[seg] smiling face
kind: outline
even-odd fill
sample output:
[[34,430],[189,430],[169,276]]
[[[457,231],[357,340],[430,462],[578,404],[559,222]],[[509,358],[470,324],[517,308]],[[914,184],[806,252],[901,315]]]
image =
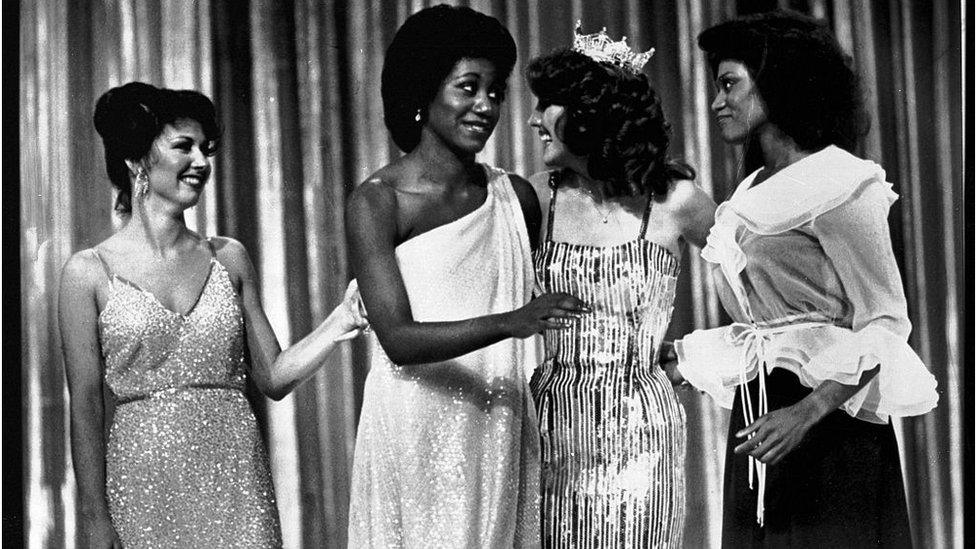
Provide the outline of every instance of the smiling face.
[[716,84],[717,92],[711,107],[715,115],[723,140],[733,144],[741,144],[768,121],[766,107],[758,88],[747,67],[743,63],[733,60],[725,60],[720,63],[716,72]]
[[581,164],[585,166],[585,161],[571,152],[561,138],[566,108],[560,105],[549,105],[540,110],[538,105],[528,120],[528,124],[536,130],[543,144],[543,162],[549,169],[569,168],[579,170]]
[[212,143],[207,140],[199,122],[189,119],[180,119],[171,124],[167,124],[155,141],[149,155],[148,169],[149,193],[157,196],[186,208],[192,207],[197,203],[211,172]]
[[443,81],[435,97],[428,107],[421,140],[432,137],[451,149],[464,154],[474,154],[482,150],[497,124],[505,92],[505,81],[498,76],[494,63],[486,59],[460,59]]

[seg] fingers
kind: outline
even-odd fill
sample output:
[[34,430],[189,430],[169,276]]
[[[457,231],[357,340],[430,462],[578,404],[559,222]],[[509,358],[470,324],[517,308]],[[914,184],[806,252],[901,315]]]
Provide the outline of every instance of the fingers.
[[353,339],[357,337],[363,333],[363,330],[356,328],[358,329],[351,330],[333,339],[337,342]]
[[767,416],[762,416],[751,424],[743,429],[739,430],[736,434],[736,437],[742,438],[744,437],[748,437],[757,431],[767,420]]
[[563,330],[571,327],[576,319],[574,318],[547,318],[541,320],[542,328],[540,332],[544,330]]
[[358,282],[355,278],[350,281],[344,294],[344,299],[349,299],[350,297],[358,292]]
[[570,294],[564,293],[552,293],[545,296],[544,297],[554,300],[552,307],[570,312],[583,313],[589,313],[593,311],[585,302]]

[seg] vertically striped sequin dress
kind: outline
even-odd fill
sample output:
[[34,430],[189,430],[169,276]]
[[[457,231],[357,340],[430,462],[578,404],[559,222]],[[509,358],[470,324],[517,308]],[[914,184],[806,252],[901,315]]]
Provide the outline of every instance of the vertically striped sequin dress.
[[599,548],[677,547],[681,544],[684,516],[685,414],[665,374],[656,363],[660,345],[671,317],[679,266],[677,259],[665,248],[644,238],[650,207],[649,203],[638,237],[621,245],[601,247],[551,241],[556,191],[550,203],[547,237],[535,256],[536,279],[543,292],[567,292],[587,302],[594,311],[567,328],[545,332],[546,361],[534,374],[530,386],[538,408],[542,451],[542,539],[544,548]]
[[109,298],[99,317],[100,340],[105,361],[105,379],[117,404],[106,448],[106,490],[112,522],[126,549],[146,547],[173,548],[181,547],[274,548],[282,544],[268,457],[253,412],[245,395],[244,324],[238,298],[227,271],[214,255],[210,262],[208,278],[194,306],[184,314],[170,310],[147,291],[113,273],[97,251],[109,278]]

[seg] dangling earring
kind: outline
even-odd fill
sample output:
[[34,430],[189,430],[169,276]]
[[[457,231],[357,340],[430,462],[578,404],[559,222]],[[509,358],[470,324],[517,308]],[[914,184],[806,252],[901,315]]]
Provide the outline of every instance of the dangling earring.
[[148,176],[144,170],[140,170],[137,174],[136,181],[136,185],[134,191],[135,197],[139,199],[143,199],[148,192]]
[[414,120],[418,123],[420,123],[422,119],[422,111],[419,107],[414,118]]

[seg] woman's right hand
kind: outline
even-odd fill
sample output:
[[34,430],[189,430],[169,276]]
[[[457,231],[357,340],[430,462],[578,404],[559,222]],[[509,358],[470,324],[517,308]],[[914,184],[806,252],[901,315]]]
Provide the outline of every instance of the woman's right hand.
[[525,338],[548,329],[564,329],[581,316],[591,312],[590,307],[578,298],[566,293],[546,293],[534,299],[524,306],[507,314],[508,331],[512,337]]
[[86,520],[88,547],[92,549],[122,549],[123,546],[115,529],[109,517],[102,517],[102,518]]

